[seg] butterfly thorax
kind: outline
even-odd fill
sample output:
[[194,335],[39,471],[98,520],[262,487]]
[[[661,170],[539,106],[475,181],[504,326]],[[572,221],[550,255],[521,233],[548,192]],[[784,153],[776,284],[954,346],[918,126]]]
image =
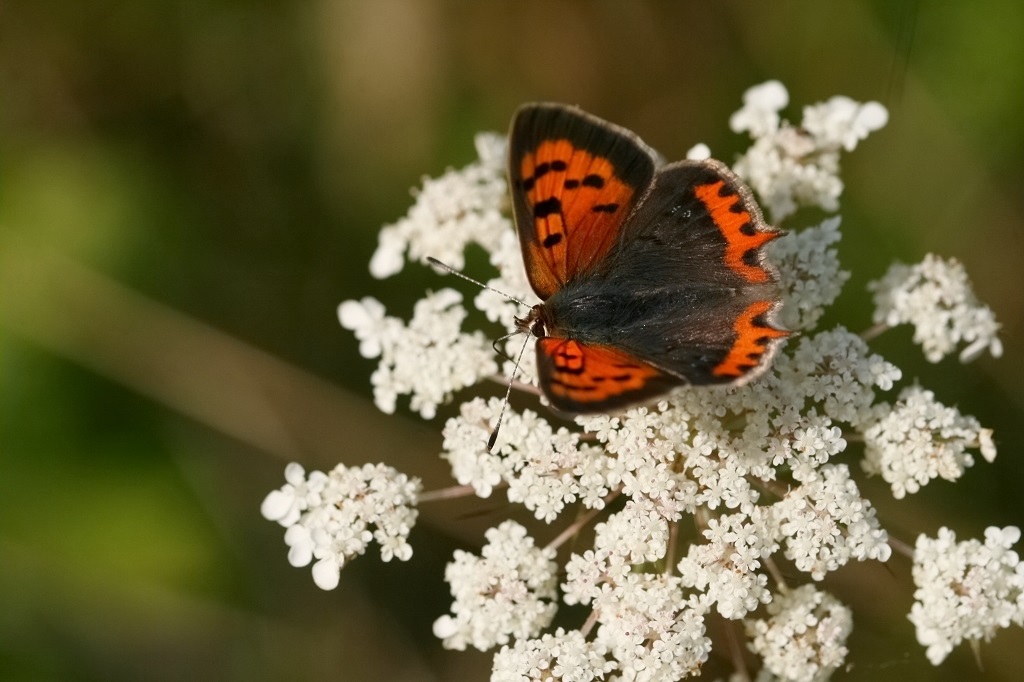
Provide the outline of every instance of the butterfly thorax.
[[603,276],[568,284],[538,308],[535,321],[531,329],[535,335],[565,338],[586,342],[631,346],[630,339],[635,332],[670,318],[673,311],[688,304],[686,292],[680,291],[672,292],[621,287]]
[[515,319],[517,330],[539,338],[549,337],[570,339],[585,342],[614,343],[626,331],[638,323],[649,318],[651,307],[664,307],[666,300],[650,299],[645,301],[634,292],[619,294],[613,292],[595,290],[591,282],[581,287],[568,285],[545,302],[534,306],[525,317]]

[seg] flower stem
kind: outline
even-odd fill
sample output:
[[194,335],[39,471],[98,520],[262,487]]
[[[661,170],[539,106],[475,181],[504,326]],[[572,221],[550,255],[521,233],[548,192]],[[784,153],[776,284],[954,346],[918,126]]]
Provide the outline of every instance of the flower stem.
[[788,586],[781,572],[771,556],[764,558],[765,566],[782,591],[788,592]]
[[593,627],[597,622],[598,616],[598,612],[595,608],[589,615],[583,626],[581,626],[580,631],[583,637],[586,638]]
[[860,333],[860,337],[865,341],[869,341],[877,337],[892,327],[884,323],[879,323],[872,326]]
[[737,621],[726,620],[724,629],[725,635],[732,660],[735,674],[743,682],[750,682],[751,678],[744,657],[744,652],[736,632]]
[[914,554],[914,548],[901,540],[900,540],[891,536],[888,539],[888,543],[893,550],[913,560]]
[[472,486],[468,485],[459,485],[421,493],[418,497],[419,503],[473,496],[475,492]]
[[678,523],[671,523],[669,529],[668,545],[666,549],[664,571],[664,575],[672,575],[674,568],[674,559],[678,541],[679,529]]
[[[547,544],[546,548],[551,549],[556,549],[567,540],[572,537],[584,526],[588,523],[599,513],[604,509],[589,509],[588,512],[580,517],[555,538]],[[621,493],[618,489],[608,495],[605,499],[605,507]]]

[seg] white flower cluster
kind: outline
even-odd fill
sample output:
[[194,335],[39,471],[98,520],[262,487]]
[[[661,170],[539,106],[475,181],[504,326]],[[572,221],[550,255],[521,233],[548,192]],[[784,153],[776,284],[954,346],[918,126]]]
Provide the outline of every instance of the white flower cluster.
[[978,641],[991,639],[999,629],[1015,624],[1024,627],[1024,565],[1017,553],[1010,548],[1020,540],[1020,530],[1015,527],[989,527],[985,532],[984,544],[973,539],[958,543],[954,532],[942,527],[934,540],[922,534],[918,537],[914,553],[913,579],[917,588],[914,594],[915,601],[909,617],[915,626],[918,642],[926,648],[927,657],[934,666],[940,664],[957,644],[965,640]]
[[839,229],[841,221],[840,216],[833,216],[823,221],[820,225],[804,229],[769,243],[770,260],[778,264],[783,304],[779,321],[785,329],[794,330],[814,329],[826,307],[836,299],[851,274],[841,269],[836,248],[830,248],[842,238]]
[[750,648],[764,659],[765,669],[781,680],[800,680],[810,682],[830,679],[830,674],[842,665],[848,652],[845,644],[853,625],[851,611],[832,596],[819,590],[813,585],[804,585],[794,590],[776,595],[767,608],[768,616],[762,619],[751,619],[746,622],[746,628],[751,640]]
[[781,519],[780,531],[786,547],[785,555],[792,560],[798,569],[810,573],[815,580],[821,580],[830,572],[847,563],[850,559],[887,561],[891,553],[886,532],[879,527],[874,510],[861,496],[845,465],[825,465],[820,470],[820,477],[793,490],[776,507]]
[[902,498],[909,493],[914,493],[930,481],[939,477],[951,481],[957,480],[975,461],[966,448],[978,448],[986,461],[992,462],[996,455],[991,429],[983,429],[974,417],[961,415],[957,409],[946,406],[935,400],[934,393],[913,385],[901,392],[899,403],[881,406],[877,421],[864,432],[866,447],[863,468],[870,473],[879,474],[891,485],[894,497]]
[[743,98],[744,106],[731,117],[730,126],[734,132],[748,131],[755,143],[734,165],[734,170],[751,184],[774,221],[781,221],[801,206],[814,205],[829,211],[836,210],[843,185],[838,175],[840,150],[852,151],[860,140],[885,126],[889,117],[886,109],[878,102],[858,103],[846,97],[836,96],[825,102],[804,108],[802,125],[794,127],[780,117],[779,112],[788,104],[789,96],[784,86],[777,81],[770,81],[747,91]]
[[674,681],[699,673],[711,650],[711,640],[707,637],[704,622],[706,607],[699,598],[680,599],[682,584],[678,578],[666,575],[633,573],[613,588],[604,588],[595,600],[594,617],[598,627],[593,639],[587,640],[580,631],[557,630],[555,635],[517,641],[514,647],[505,647],[494,657],[492,681],[515,680],[581,682],[606,679],[627,680]]
[[415,507],[421,487],[420,482],[382,464],[348,468],[339,464],[329,474],[314,470],[307,478],[301,465],[292,462],[285,469],[286,485],[268,494],[262,504],[261,511],[264,517],[285,527],[285,541],[289,548],[288,559],[293,566],[302,567],[317,559],[312,568],[314,582],[323,590],[332,590],[338,585],[340,568],[349,560],[364,553],[372,541],[379,543],[382,561],[390,561],[393,557],[406,562],[413,554],[407,539],[419,513]]
[[891,327],[908,322],[914,326],[914,341],[922,345],[926,358],[932,362],[937,362],[955,350],[959,343],[969,344],[960,352],[960,362],[969,362],[987,349],[994,358],[1002,355],[1002,345],[996,334],[1000,328],[991,309],[977,300],[963,266],[955,259],[944,260],[930,253],[921,263],[910,267],[899,262],[893,265],[881,280],[869,284],[869,289],[874,292],[874,322]]
[[777,526],[773,530],[770,512],[757,507],[758,513],[751,515],[735,514],[709,520],[704,536],[709,542],[705,544],[691,544],[687,555],[677,564],[682,584],[705,594],[722,616],[729,619],[739,619],[772,600],[767,587],[767,576],[758,570],[762,567],[762,560],[777,550]]
[[454,599],[451,615],[442,616],[435,621],[434,632],[448,648],[463,650],[468,646],[483,650],[507,643],[511,637],[522,639],[533,637],[549,625],[556,611],[557,588],[555,550],[535,547],[533,540],[522,526],[512,521],[506,521],[485,533],[488,544],[484,546],[481,558],[459,549],[444,573]]
[[598,523],[595,529],[594,548],[571,556],[566,566],[566,582],[562,585],[564,601],[568,604],[590,604],[608,589],[614,589],[624,584],[635,565],[657,561],[665,555],[669,530],[667,522],[651,509],[651,505],[629,500],[621,512],[613,514],[604,522]]
[[[847,465],[831,461],[853,442],[865,441],[864,470],[882,475],[898,497],[937,476],[956,477],[973,461],[965,451],[976,447],[987,460],[995,456],[991,432],[917,388],[906,389],[894,405],[882,396],[902,380],[902,373],[846,328],[815,329],[848,278],[836,255],[840,221],[836,216],[775,241],[768,254],[779,269],[783,321],[795,334],[759,380],[734,389],[681,388],[658,403],[557,426],[534,411],[507,408],[492,451],[485,446],[502,410],[502,401],[469,396],[443,430],[443,453],[461,490],[484,498],[501,491],[544,523],[567,526],[541,550],[523,527],[510,521],[490,530],[481,556],[458,551],[446,574],[454,599],[451,613],[435,621],[435,634],[451,649],[503,647],[493,661],[493,680],[676,680],[699,672],[713,645],[703,622],[710,612],[747,624],[748,648],[763,658],[762,677],[823,680],[844,662],[851,612],[814,585],[790,589],[781,582],[782,569],[818,581],[851,561],[888,560],[891,546],[873,506],[861,493]],[[421,300],[408,324],[386,315],[382,303],[369,298],[340,305],[341,324],[355,332],[363,356],[381,359],[372,379],[377,405],[390,413],[399,395],[410,395],[412,409],[427,417],[460,390],[493,375],[498,369],[485,335],[461,330],[468,314],[458,293],[446,288]],[[803,125],[794,128],[779,116],[789,94],[774,81],[749,91],[731,126],[751,133],[755,142],[738,166],[776,218],[787,216],[800,204],[835,209],[842,186],[837,174],[839,155],[885,123],[884,107],[838,98],[804,109]],[[370,269],[381,277],[429,254],[459,268],[466,244],[481,244],[497,273],[487,284],[526,301],[532,296],[505,201],[503,141],[481,135],[479,163],[426,183],[408,217],[385,229]],[[994,318],[975,301],[965,280],[932,264],[928,274],[892,273],[874,287],[885,322],[923,319],[928,305],[948,313],[941,326],[946,337],[997,350]],[[300,522],[320,506],[319,476],[305,480],[300,469],[274,497],[268,517]],[[516,303],[485,289],[472,302],[490,321],[509,327],[522,311]],[[580,629],[545,633],[558,607],[560,601],[592,609]],[[526,352],[515,386],[535,392],[533,354]],[[291,552],[307,562],[318,551],[305,539]],[[572,539],[559,586],[556,549]],[[511,357],[522,347],[518,338],[505,346]]]
[[360,353],[367,358],[381,357],[381,361],[371,377],[376,405],[385,413],[394,413],[398,395],[411,394],[410,407],[426,419],[434,417],[438,405],[449,400],[454,392],[495,373],[497,367],[490,344],[480,330],[468,335],[460,330],[468,312],[461,305],[463,295],[452,289],[441,289],[416,303],[412,320],[406,325],[395,317],[386,317],[384,305],[369,296],[359,301],[350,300],[339,304],[338,315],[342,326],[353,331],[360,342]]
[[704,617],[707,610],[706,602],[697,596],[684,597],[682,581],[677,577],[655,573],[630,573],[622,583],[604,588],[594,602],[594,613],[599,626],[594,640],[605,646],[616,663],[618,679],[633,680],[671,681],[698,674],[712,648],[712,642],[706,635]]
[[602,509],[604,497],[610,493],[608,474],[609,458],[598,448],[579,444],[579,435],[564,428],[555,429],[535,412],[526,409],[521,415],[507,410],[495,448],[489,451],[482,447],[495,425],[503,403],[494,397],[489,401],[477,398],[462,404],[458,418],[449,419],[443,431],[444,440],[442,457],[450,462],[454,478],[462,485],[471,485],[479,497],[488,497],[496,486],[504,484],[510,502],[521,503],[538,518],[549,523],[555,520],[567,504],[579,501],[586,507]]
[[549,682],[556,679],[565,682],[589,682],[606,679],[605,675],[614,668],[614,664],[606,658],[606,648],[599,642],[587,640],[580,631],[559,629],[553,634],[545,634],[538,639],[518,639],[512,647],[506,645],[494,656],[492,682]]
[[464,249],[470,243],[478,243],[489,251],[496,247],[499,234],[508,228],[509,220],[501,212],[507,197],[505,174],[505,156],[506,142],[503,137],[491,133],[477,135],[476,144],[479,161],[457,171],[451,169],[438,179],[425,178],[422,187],[415,195],[416,201],[405,217],[392,225],[384,226],[379,235],[379,246],[370,262],[370,271],[375,277],[383,279],[402,271],[406,259],[412,262],[421,262],[430,255],[458,270],[464,268]]

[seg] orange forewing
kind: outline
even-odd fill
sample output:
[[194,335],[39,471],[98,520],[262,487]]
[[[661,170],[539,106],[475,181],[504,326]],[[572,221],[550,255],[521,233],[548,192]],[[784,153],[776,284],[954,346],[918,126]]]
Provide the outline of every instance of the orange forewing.
[[749,282],[757,284],[769,282],[773,276],[759,261],[758,254],[761,247],[767,242],[780,236],[782,232],[758,230],[739,195],[727,187],[724,181],[720,180],[711,184],[700,185],[694,188],[695,194],[705,206],[714,223],[721,232],[727,243],[725,254],[725,262],[730,268]]
[[605,256],[617,238],[619,229],[633,203],[634,189],[617,177],[609,160],[576,147],[567,139],[543,141],[534,151],[523,155],[519,170],[528,207],[532,215],[536,238],[529,245],[530,281],[540,295],[548,297],[575,276],[586,271]]
[[541,386],[555,408],[565,411],[582,413],[606,410],[611,407],[629,404],[650,395],[663,391],[665,386],[680,383],[677,379],[634,357],[612,346],[584,344],[571,339],[546,337],[538,340],[538,364]]

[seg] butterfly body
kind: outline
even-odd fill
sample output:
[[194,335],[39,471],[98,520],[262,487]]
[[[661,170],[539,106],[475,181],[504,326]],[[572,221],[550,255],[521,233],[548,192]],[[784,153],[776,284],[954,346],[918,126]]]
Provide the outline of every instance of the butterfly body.
[[630,132],[567,106],[538,104],[521,108],[512,124],[509,173],[514,212],[530,283],[543,301],[518,326],[537,336],[538,371],[542,390],[556,409],[576,413],[601,412],[650,399],[680,384],[739,384],[762,371],[784,332],[772,323],[772,313],[778,307],[774,272],[763,258],[763,245],[780,234],[765,225],[748,189],[721,163],[714,161],[682,161],[658,168],[659,157]]

